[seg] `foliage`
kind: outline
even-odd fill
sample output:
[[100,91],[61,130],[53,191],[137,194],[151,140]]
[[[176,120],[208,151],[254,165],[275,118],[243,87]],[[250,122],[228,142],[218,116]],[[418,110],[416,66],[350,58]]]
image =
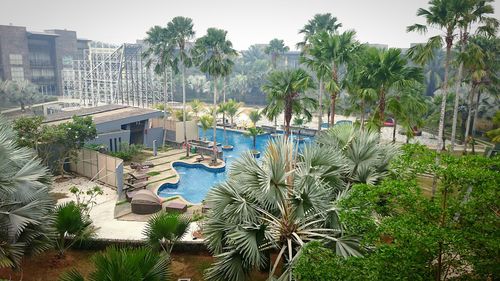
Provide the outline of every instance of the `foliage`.
[[328,34],[332,34],[336,33],[339,28],[342,27],[342,23],[337,22],[337,18],[333,16],[329,13],[323,14],[315,14],[313,18],[309,20],[299,32],[299,34],[304,34],[304,40],[296,45],[299,47],[305,47],[309,42],[312,36],[318,33],[323,32],[327,32]]
[[136,144],[120,143],[121,150],[113,152],[113,151],[108,152],[109,155],[119,158],[125,161],[130,161],[136,156],[140,154],[144,150],[144,146],[140,144]]
[[67,249],[68,249],[77,242],[81,242],[87,240],[93,236],[95,232],[95,228],[92,226],[92,222],[82,207],[72,201],[58,206],[55,213],[55,222],[54,224],[58,237],[55,241],[55,246],[60,257],[64,256]]
[[201,116],[199,121],[203,132],[204,139],[206,140],[206,131],[212,127],[214,122],[213,116],[206,114],[202,116]]
[[271,40],[264,50],[265,53],[271,56],[272,64],[274,69],[276,69],[277,65],[277,61],[278,57],[289,51],[289,47],[285,45],[284,41],[276,38]]
[[179,214],[173,213],[166,213],[162,212],[152,216],[149,220],[143,232],[143,233],[147,238],[148,245],[156,251],[161,250],[165,251],[165,253],[170,254],[175,243],[184,237],[187,233],[190,221],[189,219]]
[[199,113],[200,112],[204,109],[205,105],[205,104],[198,99],[196,99],[190,102],[191,111],[194,113],[197,118]]
[[[270,278],[277,274],[287,279],[304,242],[318,240],[329,247],[334,247],[337,253],[342,256],[361,255],[361,250],[358,246],[357,239],[338,216],[338,201],[343,197],[358,169],[354,162],[359,155],[354,151],[364,151],[362,155],[369,154],[371,160],[358,166],[370,171],[376,165],[378,180],[385,174],[386,164],[394,153],[388,146],[377,144],[379,134],[370,132],[370,136],[339,130],[330,132],[332,140],[326,141],[329,137],[325,135],[321,144],[310,144],[297,151],[290,141],[283,139],[270,141],[261,161],[257,161],[251,153],[246,153],[234,163],[227,180],[215,186],[206,197],[206,202],[214,207],[208,215],[204,228],[207,246],[216,257],[216,261],[207,272],[207,280],[245,280],[252,269],[264,268],[270,264],[269,251],[276,250],[279,254],[271,267]],[[335,131],[342,135],[334,136]],[[283,269],[278,270],[281,264]]]
[[[170,276],[170,271],[168,266],[169,262],[168,256],[162,253],[153,252],[146,248],[137,248],[133,249],[110,247],[105,252],[96,254],[92,259],[96,271],[90,273],[88,280],[91,281],[134,281],[138,280],[151,281],[159,281],[168,280]],[[75,270],[62,274],[59,281],[84,281],[85,279],[82,274]]]
[[15,81],[10,80],[3,82],[0,81],[0,101],[9,102],[14,104],[18,104],[21,108],[21,111],[24,113],[26,106],[31,107],[33,104],[50,101],[54,99],[54,97],[46,96],[39,92],[36,85],[26,80],[22,81]]
[[75,195],[76,204],[81,210],[84,216],[89,217],[91,211],[93,207],[97,204],[96,197],[103,194],[103,189],[96,185],[96,186],[90,188],[85,191],[75,186],[70,187],[69,192]]
[[36,117],[24,117],[16,118],[13,122],[13,128],[15,132],[16,130],[17,136],[17,142],[20,146],[24,147],[28,147],[36,149],[41,137],[43,126],[42,128],[42,123],[44,118],[41,115]]
[[252,137],[253,141],[253,149],[255,152],[256,148],[256,137],[259,135],[264,133],[264,131],[260,128],[258,128],[254,126],[255,127],[250,127],[248,128],[246,133],[245,134],[250,137]]
[[52,211],[54,203],[49,194],[50,182],[50,172],[44,167],[31,149],[16,145],[16,136],[7,121],[0,116],[0,237],[0,267],[18,267],[24,255],[37,254],[50,248],[53,218]]
[[261,118],[261,111],[257,110],[252,110],[249,114],[249,118],[252,122],[254,125],[254,127]]
[[493,119],[493,124],[495,127],[495,128],[487,132],[487,136],[494,142],[496,143],[500,143],[500,111],[497,111],[494,118]]

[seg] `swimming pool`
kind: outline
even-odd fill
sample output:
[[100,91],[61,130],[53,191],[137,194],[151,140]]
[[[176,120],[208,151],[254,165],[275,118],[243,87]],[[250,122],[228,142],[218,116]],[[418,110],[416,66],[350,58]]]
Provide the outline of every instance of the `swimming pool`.
[[[240,132],[226,130],[226,142],[224,142],[224,134],[223,129],[217,129],[217,141],[223,145],[227,144],[235,146],[232,151],[224,151],[223,154],[224,161],[226,162],[226,169],[223,171],[210,171],[203,167],[188,165],[177,162],[173,165],[180,177],[179,183],[175,185],[169,184],[164,184],[157,189],[159,197],[169,197],[179,195],[185,199],[193,203],[199,203],[203,200],[210,189],[217,183],[225,180],[231,165],[242,153],[252,149],[252,138]],[[267,133],[256,137],[256,149],[262,153],[264,151],[271,136]],[[213,141],[213,129],[207,132],[207,140]],[[309,137],[305,137],[305,142],[311,141]],[[198,135],[203,136],[201,128]]]

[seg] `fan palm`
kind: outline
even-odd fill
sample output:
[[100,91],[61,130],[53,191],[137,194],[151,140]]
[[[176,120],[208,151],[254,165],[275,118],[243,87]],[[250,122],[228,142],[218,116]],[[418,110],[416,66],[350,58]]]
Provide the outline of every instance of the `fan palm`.
[[[234,64],[232,59],[237,53],[232,47],[232,42],[226,39],[227,31],[214,28],[209,28],[206,35],[197,39],[194,47],[192,51],[193,59],[203,73],[204,72],[213,78],[214,82],[214,99],[213,103],[215,108],[217,104],[217,83],[219,78],[227,74],[228,70]],[[216,112],[214,111],[213,129],[214,133],[214,142],[216,142]],[[217,159],[217,146],[214,144],[213,163],[216,163]]]
[[[488,35],[495,36],[498,26],[498,20],[485,16],[488,14],[494,14],[494,7],[490,4],[494,0],[473,0],[471,1],[463,1],[463,4],[460,8],[461,15],[459,24],[460,32],[460,51],[464,53],[473,24],[474,25],[480,25],[477,29],[478,32],[483,33],[487,33]],[[460,62],[456,81],[455,101],[454,104],[451,139],[451,151],[455,150],[454,149],[456,134],[456,129],[458,118],[458,110],[460,97],[459,92],[462,83],[463,69],[463,62]]]
[[204,138],[205,142],[207,140],[206,135],[206,131],[212,127],[213,123],[213,116],[208,114],[204,114],[206,115],[201,116],[200,120],[199,118],[200,123],[203,133]]
[[152,249],[165,251],[165,253],[170,254],[175,243],[181,239],[186,235],[190,223],[189,219],[178,214],[164,213],[159,213],[150,218],[143,232],[143,233],[147,238],[148,244]]
[[446,104],[448,91],[449,75],[449,66],[451,58],[451,51],[456,35],[455,33],[460,24],[461,8],[461,1],[451,0],[429,0],[429,9],[420,8],[417,12],[417,16],[421,16],[425,18],[427,25],[419,24],[415,24],[407,27],[407,32],[411,32],[416,31],[422,33],[426,33],[429,27],[436,28],[444,31],[444,36],[437,35],[430,38],[426,44],[422,45],[417,45],[409,49],[409,56],[416,62],[422,64],[433,58],[436,49],[441,48],[444,42],[446,48],[445,63],[444,80],[442,84],[442,103],[440,109],[440,116],[438,132],[438,141],[437,150],[440,151],[443,146],[443,140],[445,120]]
[[285,133],[288,137],[290,133],[290,124],[293,114],[299,114],[301,113],[309,118],[313,116],[309,110],[316,107],[316,101],[313,99],[304,95],[306,90],[314,88],[314,84],[311,76],[301,69],[279,71],[275,71],[269,75],[267,83],[261,89],[267,94],[268,104],[265,111],[269,114],[270,112],[274,113],[281,108],[284,112],[285,124]]
[[234,117],[235,117],[239,114],[239,110],[242,105],[243,104],[235,101],[236,100],[230,99],[229,99],[227,103],[227,108],[226,112],[230,119],[230,124],[233,125],[234,125]]
[[[192,19],[184,17],[179,16],[172,19],[172,21],[167,24],[167,29],[171,35],[170,38],[173,42],[170,44],[175,44],[178,49],[177,52],[174,52],[173,65],[173,71],[178,72],[178,67],[180,64],[180,70],[182,77],[182,93],[183,115],[184,113],[183,121],[183,125],[184,143],[187,144],[187,135],[186,122],[187,118],[186,103],[185,74],[185,68],[191,66],[191,59],[186,51],[186,45],[187,41],[193,38],[195,34],[193,27]],[[189,155],[189,147],[190,146],[186,145],[186,157],[190,156]]]
[[[105,252],[96,254],[92,257],[92,261],[95,267],[95,271],[90,273],[88,280],[91,281],[134,281],[138,280],[149,281],[161,281],[168,280],[170,276],[170,271],[168,266],[169,262],[169,258],[167,254],[154,252],[147,248],[121,249],[110,247]],[[63,274],[58,281],[84,281],[85,279],[82,274],[75,270],[73,270]]]
[[[344,236],[342,224],[338,223],[334,201],[339,195],[338,189],[343,187],[341,176],[346,171],[346,161],[338,150],[325,146],[306,146],[293,161],[295,148],[285,137],[270,142],[260,163],[248,151],[233,164],[228,178],[225,182],[217,185],[207,195],[206,201],[214,207],[208,215],[204,229],[207,245],[217,259],[206,274],[206,280],[246,280],[250,272],[256,268],[264,268],[270,261],[267,251],[276,250],[278,255],[270,272],[270,278],[274,278],[278,272],[282,272],[280,280],[291,278],[291,269],[304,243],[313,240],[320,240],[334,244],[339,254],[350,255],[361,255],[356,249],[355,239]],[[283,270],[277,270],[282,263]]]
[[86,216],[81,208],[72,201],[71,202],[60,205],[56,208],[55,227],[58,238],[55,243],[56,248],[58,252],[59,257],[64,257],[65,251],[77,242],[83,241],[92,237],[95,233],[95,229],[92,225],[92,221]]
[[261,128],[253,127],[251,127],[247,129],[246,135],[252,137],[253,143],[253,151],[256,151],[256,137],[261,134],[265,133],[264,132]]
[[277,65],[277,61],[278,57],[289,51],[289,47],[285,45],[284,41],[274,38],[276,39],[272,39],[266,47],[264,51],[267,54],[271,56],[271,58],[273,69],[276,69]]
[[308,44],[311,37],[320,32],[324,31],[330,34],[336,33],[339,28],[342,27],[342,23],[337,22],[337,18],[332,16],[329,12],[324,14],[317,14],[305,24],[303,28],[298,33],[304,35],[304,40],[296,45],[301,48],[306,46]]
[[18,146],[15,141],[16,137],[8,122],[0,116],[0,163],[0,267],[19,267],[23,255],[38,254],[51,247],[53,217],[52,212],[54,203],[49,194],[50,182],[50,174],[47,168],[43,166],[33,150]]
[[[165,109],[167,108],[168,84],[168,69],[175,65],[173,59],[174,45],[172,39],[172,34],[169,29],[158,26],[154,26],[147,32],[147,36],[144,40],[147,45],[147,50],[141,55],[148,60],[146,60],[146,67],[153,67],[155,73],[159,75],[163,75],[164,89],[163,107],[164,109],[164,127],[166,127],[167,116],[167,112]],[[167,130],[164,130],[163,143],[163,147],[165,146]]]

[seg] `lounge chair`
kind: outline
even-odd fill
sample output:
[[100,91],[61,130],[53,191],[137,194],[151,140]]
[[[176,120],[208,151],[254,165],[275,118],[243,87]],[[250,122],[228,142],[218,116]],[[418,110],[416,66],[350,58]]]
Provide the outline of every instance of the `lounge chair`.
[[187,210],[187,204],[178,202],[170,202],[166,205],[165,209],[166,211],[173,212],[185,213]]
[[204,154],[200,154],[200,157],[197,157],[195,162],[198,163],[199,163],[205,160],[204,156],[202,155]]
[[155,213],[161,210],[162,206],[160,198],[150,190],[140,190],[132,197],[131,204],[132,212],[136,214],[150,214]]

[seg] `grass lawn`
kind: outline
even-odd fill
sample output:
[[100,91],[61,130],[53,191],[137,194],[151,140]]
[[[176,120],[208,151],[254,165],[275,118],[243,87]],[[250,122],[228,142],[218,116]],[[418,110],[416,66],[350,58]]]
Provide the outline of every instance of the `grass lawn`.
[[[23,259],[22,272],[15,272],[5,269],[0,269],[0,279],[31,281],[56,281],[62,273],[74,268],[86,276],[95,270],[90,258],[97,251],[77,250],[68,251],[64,260],[56,260],[54,251],[49,251],[40,255]],[[194,254],[190,253],[183,254],[175,252],[172,256],[171,270],[173,275],[171,280],[176,280],[179,278],[191,278],[192,281],[199,281],[203,280],[203,271],[209,267],[214,259],[207,253]],[[251,280],[260,281],[266,280],[267,275],[256,271],[252,276]]]

